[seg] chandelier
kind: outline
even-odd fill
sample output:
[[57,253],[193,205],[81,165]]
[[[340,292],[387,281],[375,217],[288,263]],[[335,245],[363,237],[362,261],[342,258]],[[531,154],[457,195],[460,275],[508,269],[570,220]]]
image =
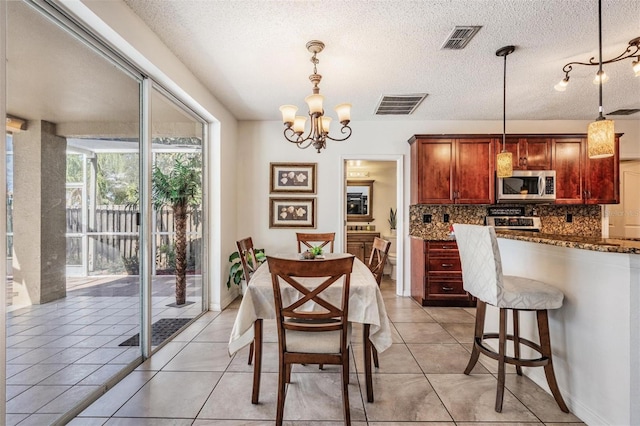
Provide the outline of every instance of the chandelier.
[[342,138],[335,138],[328,135],[332,118],[324,115],[323,103],[324,97],[319,94],[319,84],[322,78],[317,72],[317,65],[319,61],[316,56],[326,47],[323,42],[316,40],[311,40],[306,45],[307,50],[313,54],[310,61],[314,64],[313,73],[308,77],[313,85],[313,93],[304,99],[309,108],[310,128],[308,133],[304,135],[307,116],[295,116],[298,109],[295,105],[284,105],[279,108],[282,114],[283,120],[285,126],[284,135],[288,142],[295,143],[299,148],[304,149],[312,145],[320,153],[322,148],[326,148],[326,140],[343,141],[351,136],[352,130],[348,125],[350,121],[351,104],[347,103],[340,104],[335,107],[339,121],[342,125],[341,134],[347,135]]

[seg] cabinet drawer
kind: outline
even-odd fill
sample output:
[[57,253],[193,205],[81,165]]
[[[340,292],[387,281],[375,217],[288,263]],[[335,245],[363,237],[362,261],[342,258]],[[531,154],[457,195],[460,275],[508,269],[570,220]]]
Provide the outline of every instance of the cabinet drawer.
[[428,264],[429,271],[441,271],[445,272],[449,271],[456,272],[461,272],[461,262],[459,257],[452,258],[450,257],[442,257],[440,258],[430,258]]
[[465,297],[469,297],[463,288],[463,284],[461,280],[453,280],[449,281],[445,280],[430,280],[429,285],[429,296],[444,296],[459,295]]
[[456,250],[457,252],[457,244],[456,242],[452,240],[453,241],[430,241],[429,240],[427,249],[430,253],[435,250],[439,251],[442,250]]

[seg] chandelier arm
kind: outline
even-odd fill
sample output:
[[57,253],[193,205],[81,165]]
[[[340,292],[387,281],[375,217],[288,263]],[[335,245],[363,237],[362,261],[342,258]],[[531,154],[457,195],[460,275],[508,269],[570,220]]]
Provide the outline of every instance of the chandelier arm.
[[600,66],[600,63],[605,64],[613,63],[630,58],[637,56],[640,51],[640,37],[629,42],[629,44],[624,52],[614,58],[601,62],[594,57],[590,57],[589,62],[582,62],[576,61],[565,64],[562,70],[568,78],[569,71],[572,71],[572,65]]
[[[344,134],[347,134],[345,137],[343,138],[334,138],[330,136],[327,133],[326,138],[335,141],[343,141],[347,139],[351,136],[352,132],[352,130],[349,125],[344,125],[341,129],[341,133]],[[347,131],[348,129],[348,135],[347,132]]]
[[[286,140],[289,142],[296,144],[298,147],[303,149],[308,147],[312,142],[310,135],[306,137],[299,136],[298,135],[296,139],[291,139],[290,136],[292,136],[296,135],[292,128],[285,128],[284,133],[283,133]],[[291,135],[287,135],[287,131],[289,131]],[[308,142],[307,144],[303,146],[303,145],[307,140]]]

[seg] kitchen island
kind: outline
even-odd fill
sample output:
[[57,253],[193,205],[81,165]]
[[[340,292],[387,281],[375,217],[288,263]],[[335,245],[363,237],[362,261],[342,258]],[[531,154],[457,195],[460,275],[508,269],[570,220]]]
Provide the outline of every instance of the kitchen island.
[[[562,290],[565,295],[563,308],[549,311],[549,320],[556,375],[562,393],[572,412],[588,424],[629,425],[640,425],[640,317],[640,241],[634,240],[592,238],[508,231],[501,231],[497,233],[504,275],[519,275],[547,282]],[[521,313],[521,335],[538,342],[534,313]],[[525,373],[540,386],[548,390],[542,369],[525,369]],[[489,306],[485,330],[498,330],[498,310]]]

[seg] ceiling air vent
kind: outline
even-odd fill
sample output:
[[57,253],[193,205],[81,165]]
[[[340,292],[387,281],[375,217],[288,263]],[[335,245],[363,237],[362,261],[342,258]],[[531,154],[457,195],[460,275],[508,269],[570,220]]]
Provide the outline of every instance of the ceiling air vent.
[[630,115],[640,112],[640,109],[621,109],[611,112],[610,112],[606,115]]
[[456,26],[454,28],[441,47],[441,49],[456,50],[463,49],[476,34],[480,30],[481,26]]
[[400,95],[383,95],[375,111],[375,115],[411,115],[420,104],[429,94],[423,93],[422,94]]

